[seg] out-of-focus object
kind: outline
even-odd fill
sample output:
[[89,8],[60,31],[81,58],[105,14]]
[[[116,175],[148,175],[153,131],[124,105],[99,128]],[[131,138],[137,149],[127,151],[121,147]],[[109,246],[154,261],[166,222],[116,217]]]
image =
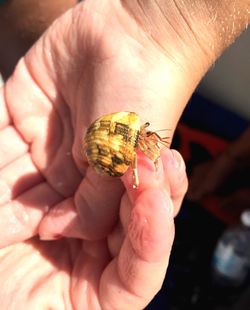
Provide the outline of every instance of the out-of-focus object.
[[250,26],[222,55],[211,68],[201,82],[197,90],[199,94],[213,102],[232,111],[246,119],[250,120],[250,100],[249,91],[250,69],[249,52],[250,54]]
[[249,272],[250,262],[250,209],[244,211],[241,215],[241,220],[239,225],[230,227],[223,233],[221,237],[218,241],[213,257],[212,264],[212,274],[213,280],[216,286],[225,287],[237,287],[243,284],[246,279]]
[[51,24],[54,20],[67,10],[75,5],[78,1],[74,0],[39,0],[35,1],[31,0],[16,0],[14,1],[1,1],[0,10],[0,71],[4,79],[7,79],[10,75],[19,59],[24,55],[31,46]]

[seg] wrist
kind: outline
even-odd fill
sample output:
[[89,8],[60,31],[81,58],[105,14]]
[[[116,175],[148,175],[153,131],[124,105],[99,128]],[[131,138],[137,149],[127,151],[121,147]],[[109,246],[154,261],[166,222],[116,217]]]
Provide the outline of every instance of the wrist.
[[[139,85],[139,92],[137,92],[137,107],[142,101],[142,116],[144,111],[148,112],[151,106],[150,120],[155,128],[167,128],[174,129],[185,106],[196,87],[212,62],[210,58],[208,61],[200,47],[195,48],[192,40],[187,40],[185,36],[177,35],[178,29],[175,31],[170,23],[166,24],[164,29],[154,28],[153,24],[144,20],[145,24],[139,19],[144,15],[140,16],[136,12],[132,13],[128,7],[133,1],[121,1],[116,2],[110,2],[106,5],[111,9],[107,10],[107,22],[109,25],[115,16],[122,28],[136,44],[136,49],[133,50],[133,56],[129,58],[130,52],[126,52],[126,48],[120,48],[119,56],[122,60],[121,62],[125,68],[124,76],[130,76],[129,81],[140,78]],[[156,35],[158,30],[162,33],[163,41],[158,40]],[[120,46],[122,46],[122,40],[123,34],[119,33]],[[138,80],[133,83],[133,88],[137,89]],[[128,70],[134,73],[132,75],[127,73]],[[120,96],[120,103],[124,100]],[[159,111],[162,112],[159,118]],[[129,63],[133,63],[132,68]],[[158,120],[162,116],[162,121]],[[126,101],[128,99],[126,92]],[[119,29],[117,26],[114,28]]]
[[164,50],[166,54],[175,57],[178,55],[180,59],[184,58],[185,64],[189,63],[194,67],[198,69],[203,70],[203,74],[222,52],[227,47],[231,44],[242,31],[246,28],[250,21],[249,0],[242,0],[230,1],[224,0],[220,1],[214,0],[207,1],[207,0],[196,1],[192,0],[187,1],[177,0],[154,0],[148,1],[140,0],[123,0],[124,6],[151,39],[157,45]]

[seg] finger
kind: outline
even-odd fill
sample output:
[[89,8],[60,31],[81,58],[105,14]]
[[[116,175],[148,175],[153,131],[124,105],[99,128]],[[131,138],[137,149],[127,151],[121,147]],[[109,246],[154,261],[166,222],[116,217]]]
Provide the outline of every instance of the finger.
[[4,87],[0,87],[0,129],[2,129],[9,125],[10,123],[10,117],[8,112],[7,109],[5,101]]
[[[180,154],[174,150],[164,149],[161,154],[161,161],[159,164],[158,171],[156,172],[151,162],[147,158],[139,156],[138,161],[138,168],[140,179],[140,190],[150,188],[150,185],[161,188],[167,193],[168,193],[173,203],[173,209],[174,216],[178,213],[188,184],[185,169],[185,164]],[[108,238],[110,251],[114,255],[119,253],[124,237],[124,233],[126,233],[128,228],[132,209],[132,205],[129,199],[129,195],[125,194],[122,198],[122,202],[120,212],[121,227],[124,229],[114,229]],[[136,201],[136,195],[138,195],[138,191],[136,191],[131,188],[133,179],[128,175],[123,176],[124,184],[126,184],[128,193],[132,192],[132,196],[133,198],[132,202]]]
[[[108,242],[110,251],[114,256],[119,253],[121,247],[124,240],[124,234],[126,234],[128,230],[128,226],[130,221],[131,213],[134,204],[138,196],[142,192],[147,189],[154,187],[160,187],[164,188],[165,180],[164,172],[162,163],[163,162],[159,161],[157,172],[155,169],[152,161],[151,161],[144,155],[138,152],[138,165],[139,185],[136,191],[133,187],[133,177],[131,169],[122,177],[122,179],[127,190],[127,191],[123,196],[121,200],[120,216],[120,220],[115,228],[108,237]],[[121,226],[121,228],[117,230],[117,226]]]
[[[40,223],[39,232],[41,240],[51,240],[56,239],[60,236],[79,238],[94,240],[105,237],[113,230],[118,219],[120,202],[124,188],[119,179],[108,177],[100,176],[91,168],[89,168],[77,192],[75,199],[71,198],[63,201],[49,210],[49,211]],[[140,156],[139,160],[140,170],[144,174],[143,181],[140,186],[140,190],[145,187],[151,185],[148,181],[154,171],[152,163],[148,164],[145,161],[145,156]],[[133,191],[132,178],[131,170],[125,178],[127,188]],[[139,191],[134,191],[134,193],[139,193]],[[143,166],[143,161],[146,164]],[[146,168],[141,168],[141,166]]]
[[165,177],[163,169],[163,164],[160,158],[158,162],[158,167],[156,170],[153,162],[142,153],[138,151],[137,155],[137,159],[138,165],[137,169],[139,181],[139,185],[135,190],[133,187],[134,183],[133,172],[130,167],[127,172],[121,178],[127,190],[128,196],[131,202],[135,202],[140,193],[149,188],[156,187],[164,187]]
[[18,159],[14,161],[0,170],[0,205],[2,205],[17,197],[30,188],[35,186],[40,183],[43,179],[41,175],[33,163],[30,154],[27,153]]
[[54,206],[49,211],[45,216],[40,223],[38,231],[39,236],[41,240],[56,240],[62,237],[68,237],[73,238],[86,239],[84,233],[84,229],[81,224],[78,213],[75,207],[74,198],[70,196],[70,198],[65,199]]
[[138,195],[142,191],[148,188],[154,187],[158,187],[169,193],[173,201],[174,212],[175,216],[178,213],[181,203],[186,192],[188,184],[185,167],[185,164],[181,156],[177,151],[164,148],[161,153],[157,170],[155,168],[153,162],[144,155],[138,154],[138,173],[140,182],[139,186],[137,190],[131,190],[133,185],[133,179],[132,170],[130,170],[124,175],[122,179],[125,185],[128,190],[128,194],[131,201],[135,201]]
[[63,198],[57,194],[47,183],[42,183],[24,193],[18,197],[14,200],[0,207],[0,222],[1,232],[0,243],[0,247],[2,247],[18,242],[26,240],[32,237],[37,234],[39,224],[42,218],[49,208],[60,201]]
[[[158,188],[151,188],[142,192],[138,197],[132,211],[127,236],[122,246],[119,256],[110,263],[104,272],[101,280],[100,289],[100,297],[102,301],[102,305],[104,309],[142,309],[150,301],[160,288],[164,279],[174,236],[174,224],[172,214],[171,201],[164,191]],[[119,296],[119,298],[113,296]]]
[[[74,266],[70,281],[70,294],[73,305],[73,309],[89,309],[98,310],[105,309],[100,306],[99,297],[99,284],[102,273],[104,269],[110,260],[110,255],[107,249],[106,244],[104,239],[99,241],[93,241],[89,242],[85,240],[82,247],[81,244],[75,245],[77,259],[74,259]],[[71,241],[70,245],[72,250],[74,246]],[[82,249],[79,252],[79,247]]]
[[[38,168],[43,174],[52,187],[62,195],[69,198],[75,191],[81,180],[81,176],[76,166],[72,156],[72,148],[73,134],[71,114],[67,105],[59,95],[52,94],[48,95],[37,81],[32,75],[26,61],[27,57],[20,60],[12,77],[6,84],[5,90],[8,103],[8,108],[12,116],[15,126],[27,143],[30,143],[32,158]],[[20,102],[24,104],[24,108],[20,109]],[[45,86],[49,85],[48,78]],[[29,89],[27,91],[27,85],[29,85]],[[67,169],[62,169],[62,167],[67,167]]]
[[183,199],[188,187],[188,181],[186,173],[185,163],[181,155],[178,151],[174,150],[165,149],[161,154],[161,160],[162,160],[165,177],[165,183],[167,182],[169,186],[170,190],[170,196],[173,203],[174,209],[174,217],[178,213],[182,203]]
[[120,221],[119,221],[117,225],[115,227],[112,232],[108,237],[108,246],[111,257],[119,256],[118,255],[119,253],[122,245],[124,241],[125,235],[125,231]]
[[89,168],[85,177],[80,185],[74,198],[69,199],[63,202],[51,209],[41,223],[39,230],[40,237],[43,239],[50,239],[57,235],[87,239],[96,240],[103,238],[113,229],[118,219],[120,201],[124,188],[119,179],[101,176],[95,172],[92,168]]
[[0,131],[0,168],[1,168],[10,163],[24,154],[28,151],[28,146],[24,141],[22,138],[14,128],[10,126],[9,126],[7,127],[6,127]]

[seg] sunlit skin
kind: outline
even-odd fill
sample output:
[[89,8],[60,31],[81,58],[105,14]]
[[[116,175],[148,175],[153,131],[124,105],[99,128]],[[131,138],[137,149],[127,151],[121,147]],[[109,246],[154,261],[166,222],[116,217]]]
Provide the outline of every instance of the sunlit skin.
[[[122,179],[99,176],[88,165],[82,151],[82,139],[86,129],[94,119],[106,113],[122,110],[134,110],[144,119],[148,119],[145,106],[152,110],[151,121],[159,128],[166,128],[166,121],[173,128],[179,113],[168,118],[158,113],[155,107],[150,108],[152,100],[161,102],[155,98],[145,99],[144,88],[148,92],[149,80],[145,78],[145,88],[134,74],[136,69],[141,76],[148,65],[148,59],[141,59],[139,65],[125,61],[123,53],[133,53],[135,58],[139,48],[137,42],[125,33],[121,36],[119,25],[113,30],[116,19],[105,26],[105,37],[95,25],[96,21],[81,8],[67,15],[55,25],[19,63],[12,77],[1,90],[0,110],[0,131],[1,205],[0,213],[1,235],[0,295],[3,309],[15,308],[17,304],[20,309],[35,309],[38,305],[44,309],[60,309],[65,308],[86,309],[86,304],[91,309],[141,309],[147,305],[160,288],[165,275],[174,235],[173,217],[178,211],[187,186],[184,164],[178,153],[164,148],[157,174],[153,162],[138,153],[138,168],[140,187],[134,191],[131,168]],[[75,24],[69,28],[73,14],[83,21],[82,30],[74,31]],[[111,45],[110,35],[119,37],[122,51]],[[91,55],[88,50],[93,44],[96,48]]]
[[[156,173],[153,162],[138,153],[138,170],[140,185],[137,190],[133,190],[133,179],[131,168],[121,179],[100,176],[89,167],[82,151],[82,140],[87,127],[99,116],[116,111],[135,111],[144,122],[150,119],[152,129],[171,128],[173,133],[177,122],[186,103],[201,77],[213,60],[195,59],[195,67],[184,58],[177,58],[182,54],[173,42],[169,41],[169,51],[164,51],[151,39],[122,5],[120,1],[85,1],[58,20],[19,63],[13,75],[0,91],[0,224],[1,229],[0,246],[0,296],[2,309],[74,309],[143,309],[159,290],[165,275],[174,235],[173,217],[177,214],[187,187],[184,162],[178,152],[163,148]],[[194,55],[203,55],[202,51],[198,49]]]

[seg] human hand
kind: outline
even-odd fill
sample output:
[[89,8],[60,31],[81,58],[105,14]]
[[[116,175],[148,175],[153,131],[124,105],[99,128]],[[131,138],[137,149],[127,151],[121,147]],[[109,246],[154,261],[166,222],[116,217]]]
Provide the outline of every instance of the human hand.
[[[16,212],[9,220],[15,222],[12,226],[16,238],[25,241],[0,249],[0,289],[3,310],[14,308],[18,302],[19,309],[34,309],[38,307],[44,309],[81,308],[98,309],[143,309],[160,288],[165,275],[174,235],[174,226],[173,217],[178,211],[187,186],[184,163],[177,152],[166,149],[162,154],[158,171],[155,173],[153,164],[145,156],[139,157],[139,166],[140,188],[135,191],[132,186],[133,179],[131,170],[122,178],[125,189],[119,180],[99,176],[90,167],[74,197],[76,204],[72,205],[72,198],[61,199],[42,220],[42,236],[48,239],[53,239],[53,233],[60,231],[61,236],[66,235],[79,238],[64,238],[54,241],[41,241],[34,237],[26,242],[27,236],[36,233],[39,223],[33,215],[40,212],[42,214],[46,205],[54,198],[52,190],[39,196],[31,195],[37,186],[15,198],[11,203],[2,206],[1,212],[6,209],[5,220],[8,220],[6,212]],[[14,234],[6,224],[2,229],[5,239]],[[41,189],[43,185],[37,185]]]
[[[153,297],[160,287],[165,275],[174,234],[173,217],[178,211],[187,186],[183,160],[177,153],[166,150],[162,153],[162,164],[155,175],[152,163],[143,157],[139,159],[140,188],[135,192],[132,188],[132,176],[129,171],[123,179],[124,186],[120,180],[99,176],[90,168],[82,154],[82,138],[87,127],[97,116],[122,109],[134,110],[145,118],[142,81],[129,81],[132,69],[126,67],[120,71],[118,63],[123,61],[114,55],[102,57],[110,47],[99,45],[99,35],[95,44],[100,50],[89,56],[88,51],[93,44],[92,40],[82,49],[75,48],[76,38],[65,47],[63,38],[58,38],[58,30],[61,25],[59,21],[54,29],[41,39],[25,58],[21,60],[13,76],[0,91],[0,161],[1,203],[0,216],[1,220],[0,255],[0,292],[3,309],[17,308],[22,309],[46,308],[71,308],[110,309],[143,308]],[[94,27],[86,24],[86,33],[80,34],[79,45],[90,37],[85,38]],[[125,34],[124,49],[134,48],[129,39]],[[54,57],[52,62],[50,56],[59,50],[64,59]],[[63,19],[67,29],[70,13]],[[151,116],[156,122],[157,111]],[[62,81],[67,78],[67,87]],[[69,53],[75,50],[75,57]],[[61,240],[45,241],[57,238]]]
[[[162,156],[163,167],[159,169],[157,176],[153,173],[151,163],[139,163],[139,175],[142,189],[137,192],[138,198],[130,195],[131,173],[124,176],[125,190],[119,180],[102,178],[91,172],[82,156],[82,136],[91,122],[99,116],[111,112],[124,110],[137,112],[143,120],[152,121],[152,128],[174,128],[185,104],[196,85],[213,58],[204,63],[204,57],[199,61],[195,60],[195,71],[190,79],[190,70],[194,68],[187,57],[179,57],[181,53],[173,41],[169,45],[169,54],[154,42],[119,3],[86,1],[69,12],[52,27],[19,63],[12,77],[0,91],[0,132],[1,202],[0,216],[1,220],[1,293],[6,307],[32,308],[39,303],[45,308],[80,307],[87,304],[108,309],[109,305],[117,309],[133,304],[133,308],[143,308],[158,290],[164,276],[173,236],[172,216],[167,212],[171,207],[171,199],[178,210],[186,188],[185,174],[171,171],[168,149]],[[134,218],[148,224],[148,231],[133,222]],[[71,237],[49,242],[35,239],[38,234],[44,239]],[[118,219],[119,209],[129,212]],[[120,281],[126,280],[127,287],[121,287]],[[133,249],[146,256],[133,255]],[[119,225],[124,228],[126,234],[120,233]],[[132,207],[130,219],[126,220]],[[188,84],[182,85],[186,79]]]

